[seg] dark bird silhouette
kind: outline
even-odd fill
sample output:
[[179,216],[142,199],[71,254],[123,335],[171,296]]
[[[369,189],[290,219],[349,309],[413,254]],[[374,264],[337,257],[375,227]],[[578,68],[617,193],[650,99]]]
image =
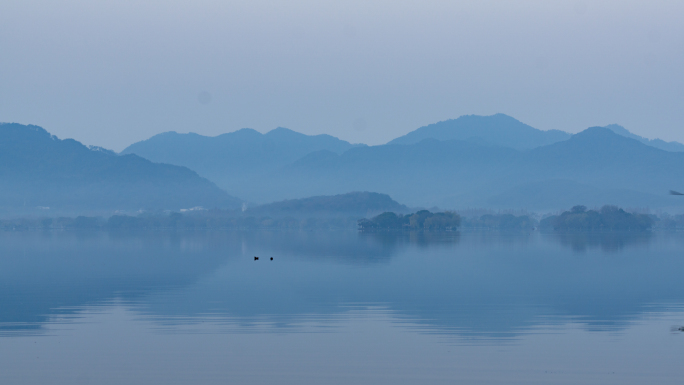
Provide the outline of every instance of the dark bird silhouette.
[[255,261],[258,260],[260,259],[256,256],[254,256],[254,259]]
[[670,195],[684,195],[684,193],[682,193],[672,190],[669,191]]

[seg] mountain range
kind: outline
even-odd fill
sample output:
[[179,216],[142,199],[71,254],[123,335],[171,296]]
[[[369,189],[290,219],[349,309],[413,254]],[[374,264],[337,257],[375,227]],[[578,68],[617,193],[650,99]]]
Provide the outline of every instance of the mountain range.
[[555,209],[580,204],[590,205],[617,204],[630,207],[666,207],[679,205],[679,200],[666,194],[671,187],[684,185],[684,153],[664,151],[618,135],[606,128],[594,127],[573,136],[567,140],[525,151],[483,145],[467,141],[426,139],[414,145],[391,145],[352,149],[341,155],[323,151],[308,155],[282,170],[270,183],[278,185],[280,194],[319,194],[346,188],[386,192],[394,198],[409,205],[423,205],[456,208],[478,207],[521,208],[540,210]]
[[[582,204],[592,207],[610,203],[627,207],[681,208],[680,198],[667,195],[668,190],[684,190],[684,152],[673,151],[684,145],[639,137],[619,126],[593,127],[574,135],[558,131],[540,131],[503,114],[491,116],[467,116],[423,127],[381,146],[355,145],[328,135],[308,136],[282,127],[263,134],[249,128],[215,137],[167,132],[132,145],[119,154],[96,147],[89,148],[71,139],[59,140],[40,127],[15,124],[0,124],[0,176],[4,182],[0,190],[0,210],[21,207],[52,207],[118,210],[147,209],[177,209],[197,206],[236,209],[247,201],[250,209],[288,214],[304,207],[320,213],[336,211],[334,206],[343,201],[359,207],[345,207],[346,212],[368,212],[367,202],[383,205],[381,197],[415,207],[439,207],[449,209],[481,208],[555,210]],[[371,191],[386,195],[350,199],[342,195],[351,191]],[[271,208],[264,204],[284,200]],[[406,206],[390,208],[386,209],[400,211]]]
[[72,139],[60,140],[39,126],[0,123],[0,213],[55,215],[60,212],[114,210],[164,209],[178,209],[198,206],[232,208],[241,207],[242,201],[230,195],[211,182],[186,167],[155,163],[136,155],[119,155],[97,147],[89,148]]
[[[466,116],[426,126],[379,146],[358,146],[326,136],[307,136],[280,128],[263,135],[256,132],[243,130],[213,138],[189,134],[165,133],[128,147],[123,153],[135,153],[152,160],[188,166],[231,193],[259,203],[317,195],[334,195],[349,191],[374,191],[388,194],[399,201],[412,206],[516,208],[547,210],[565,208],[580,203],[588,205],[618,204],[629,207],[671,207],[679,205],[679,201],[665,194],[671,189],[681,188],[684,152],[670,151],[684,145],[637,137],[620,126],[594,127],[575,135],[556,130],[546,131],[538,130],[502,113],[491,116]],[[252,140],[242,140],[239,136],[247,133]]]
[[147,140],[135,143],[123,150],[120,154],[136,154],[156,162],[184,166],[196,171],[202,176],[211,180],[227,191],[249,200],[261,202],[272,201],[253,189],[252,186],[264,187],[261,183],[264,175],[277,172],[281,168],[312,152],[324,150],[340,154],[354,147],[352,144],[329,135],[308,136],[285,128],[277,128],[264,135],[253,129],[243,129],[213,137],[208,137],[192,133],[184,134],[169,132],[156,135]]

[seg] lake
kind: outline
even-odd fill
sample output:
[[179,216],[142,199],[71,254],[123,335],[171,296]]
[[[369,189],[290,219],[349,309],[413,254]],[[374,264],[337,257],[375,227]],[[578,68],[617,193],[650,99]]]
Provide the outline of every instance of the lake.
[[473,232],[359,233],[352,231],[114,231],[50,231],[0,232],[0,384],[566,384],[680,384],[684,375],[684,333],[676,329],[684,324],[684,233],[634,233],[570,234]]

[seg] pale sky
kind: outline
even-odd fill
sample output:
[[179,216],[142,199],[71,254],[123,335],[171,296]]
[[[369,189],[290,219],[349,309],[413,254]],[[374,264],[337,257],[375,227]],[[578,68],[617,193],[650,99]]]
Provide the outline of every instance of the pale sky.
[[212,136],[249,126],[264,133],[280,125],[307,134],[327,133],[355,143],[381,144],[425,124],[469,114],[505,113],[537,128],[577,132],[589,126],[617,123],[640,135],[684,142],[684,1],[408,1],[394,0],[372,1],[273,1],[75,0],[69,1],[1,0],[0,5],[0,121],[39,125],[58,136],[118,150],[163,131],[194,132]]

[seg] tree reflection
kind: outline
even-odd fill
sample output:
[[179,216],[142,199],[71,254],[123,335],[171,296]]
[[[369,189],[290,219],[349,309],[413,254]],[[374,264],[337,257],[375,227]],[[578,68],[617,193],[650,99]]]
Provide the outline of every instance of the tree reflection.
[[565,232],[543,233],[546,238],[552,239],[569,248],[576,252],[585,252],[592,249],[599,249],[605,252],[617,252],[629,247],[635,247],[648,245],[654,238],[653,233],[649,231],[637,231],[633,232]]

